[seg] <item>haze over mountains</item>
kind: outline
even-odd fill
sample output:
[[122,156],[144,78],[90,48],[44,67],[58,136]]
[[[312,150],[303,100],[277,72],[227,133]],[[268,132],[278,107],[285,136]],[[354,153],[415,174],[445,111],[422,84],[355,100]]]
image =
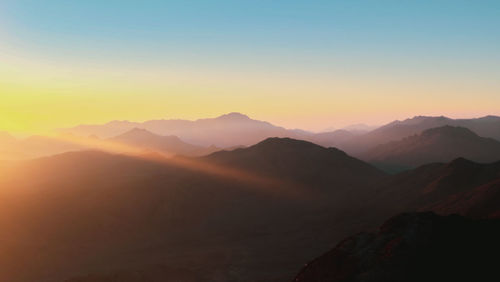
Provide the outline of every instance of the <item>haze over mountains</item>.
[[263,121],[252,120],[248,116],[238,113],[230,113],[215,118],[199,119],[194,121],[182,120],[153,120],[139,123],[124,121],[115,121],[102,125],[81,125],[74,128],[63,130],[63,132],[84,136],[88,136],[93,134],[102,138],[107,138],[122,134],[134,128],[138,128],[145,129],[153,133],[160,135],[174,135],[191,144],[202,146],[210,146],[225,147],[253,145],[269,137],[291,137],[290,134],[296,135],[296,133]]
[[170,155],[199,156],[206,155],[221,149],[214,146],[210,147],[205,147],[193,145],[184,142],[176,136],[162,136],[154,134],[144,129],[135,128],[115,137],[107,139],[114,142],[128,145],[143,149]]
[[[215,154],[200,160],[201,166],[191,166],[180,160],[147,160],[96,152],[77,152],[26,162],[14,167],[0,185],[10,192],[1,194],[3,201],[9,203],[0,207],[1,239],[11,242],[2,250],[0,259],[3,263],[1,276],[13,281],[60,281],[71,277],[133,269],[150,269],[150,265],[162,264],[168,269],[186,269],[204,277],[203,281],[246,281],[288,279],[302,262],[329,245],[330,240],[345,235],[360,224],[343,223],[331,228],[323,228],[323,223],[340,218],[357,204],[354,196],[365,184],[383,179],[384,173],[339,151],[324,148],[306,142],[287,139],[269,139],[250,148]],[[235,168],[255,176],[251,178],[232,177]],[[299,163],[313,166],[296,176]],[[229,169],[227,174],[210,169],[202,170],[208,166]],[[254,181],[255,177],[279,181]],[[65,259],[70,253],[79,254],[70,260]],[[262,153],[277,150],[273,157]],[[289,247],[294,246],[301,250],[294,250]],[[24,268],[18,268],[21,260]]]
[[247,148],[218,152],[199,158],[134,157],[90,151],[76,152],[14,164],[2,169],[3,175],[0,179],[2,205],[0,209],[0,237],[5,244],[1,244],[0,260],[3,266],[0,275],[13,282],[36,281],[74,281],[95,282],[122,276],[123,281],[134,281],[137,273],[149,279],[137,281],[245,281],[290,281],[303,264],[329,249],[340,239],[354,233],[375,227],[388,217],[401,211],[432,210],[443,214],[456,213],[478,217],[496,217],[500,214],[498,202],[500,171],[499,163],[479,164],[461,158],[447,164],[432,164],[393,176],[387,174],[334,148],[325,148],[308,142],[286,138],[270,138]]
[[[419,116],[401,121],[395,121],[367,132],[370,127],[363,125],[356,125],[329,132],[313,133],[300,130],[290,130],[261,121],[253,120],[246,116],[238,113],[231,113],[217,118],[192,121],[174,120],[163,120],[149,121],[142,123],[120,122],[112,122],[104,125],[82,126],[64,130],[64,132],[85,136],[91,135],[110,136],[136,128],[142,128],[159,135],[173,135],[187,143],[222,148],[253,145],[266,138],[273,137],[286,137],[309,141],[327,147],[335,147],[366,161],[373,162],[383,168],[399,170],[416,166],[430,162],[446,162],[459,157],[463,157],[482,162],[487,162],[497,160],[493,140],[487,141],[483,138],[490,138],[500,141],[500,117],[493,116],[471,119],[452,119],[444,117],[431,117]],[[417,138],[412,136],[421,134],[427,130],[444,126],[460,127],[476,134],[477,138],[443,129],[428,132]],[[425,154],[419,154],[419,150],[425,150]],[[397,150],[390,149],[397,144]],[[441,151],[446,146],[446,152]],[[491,156],[487,156],[489,151]]]
[[[19,140],[7,134],[0,135],[2,154],[17,159],[48,156],[30,160],[0,163],[0,236],[0,277],[12,282],[52,281],[90,282],[135,281],[262,281],[266,282],[291,281],[304,264],[332,248],[341,239],[361,231],[375,228],[389,217],[401,212],[432,211],[440,215],[458,214],[475,218],[496,218],[500,216],[500,148],[496,129],[500,124],[500,118],[490,117],[468,120],[454,120],[441,117],[419,117],[389,124],[369,132],[341,130],[319,133],[286,129],[233,113],[216,118],[193,121],[154,121],[142,123],[113,122],[100,126],[81,126],[68,130],[60,137],[36,136]],[[406,171],[391,176],[377,167],[406,167]],[[343,151],[343,147],[351,149],[356,155]]]
[[447,125],[442,127],[428,129],[417,135],[406,137],[398,141],[394,141],[380,145],[370,150],[362,155],[363,159],[373,163],[377,163],[387,165],[414,167],[433,162],[448,162],[459,157],[463,157],[478,162],[482,162],[486,163],[500,160],[500,141],[490,138],[480,137],[469,129],[461,127],[455,127]]
[[0,0],[0,282],[439,282],[499,282],[500,217],[500,1],[298,1],[196,1]]
[[[103,138],[113,137],[135,128],[142,128],[159,135],[174,135],[189,143],[206,146],[213,145],[221,147],[227,147],[243,145],[253,145],[268,137],[287,137],[306,140],[313,142],[317,134],[301,130],[290,130],[262,121],[254,120],[245,115],[238,113],[230,113],[216,118],[199,119],[195,121],[181,120],[153,120],[140,123],[125,121],[114,121],[101,125],[82,125],[72,128],[61,130],[65,132],[83,136],[95,135]],[[472,119],[452,119],[445,117],[434,117],[419,116],[401,121],[395,121],[377,128],[360,124],[345,127],[338,132],[350,132],[354,136],[361,135],[359,143],[366,142],[373,146],[401,139],[408,136],[420,133],[427,129],[448,125],[468,128],[480,136],[500,140],[500,117],[494,116],[488,116]],[[344,141],[333,138],[329,140],[316,141],[324,146],[331,146],[337,142],[342,143]],[[221,140],[224,136],[228,140]],[[325,134],[320,132],[320,136]]]
[[124,121],[115,121],[102,125],[81,125],[73,128],[61,130],[62,136],[35,136],[22,140],[18,140],[5,133],[0,137],[1,159],[7,160],[26,159],[85,149],[103,149],[96,145],[97,140],[105,142],[132,147],[145,153],[158,153],[166,155],[203,156],[222,149],[228,150],[240,147],[251,146],[269,137],[287,137],[311,142],[326,147],[335,147],[365,161],[372,163],[385,170],[393,173],[431,162],[447,162],[459,157],[465,158],[480,162],[490,162],[498,159],[498,142],[500,138],[500,118],[495,116],[472,119],[452,119],[444,117],[428,117],[420,116],[402,121],[395,121],[368,132],[369,126],[360,124],[329,132],[314,133],[302,130],[290,130],[262,121],[258,121],[238,113],[230,113],[216,118],[200,119],[195,121],[179,120],[155,120],[139,123]]

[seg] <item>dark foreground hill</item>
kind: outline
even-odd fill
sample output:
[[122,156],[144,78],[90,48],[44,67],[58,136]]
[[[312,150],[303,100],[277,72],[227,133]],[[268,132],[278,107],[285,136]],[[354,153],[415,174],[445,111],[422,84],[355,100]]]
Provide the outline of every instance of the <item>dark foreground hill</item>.
[[[366,183],[379,182],[385,175],[363,162],[351,158],[339,151],[327,149],[301,141],[272,139],[249,148],[201,159],[166,159],[151,157],[139,158],[95,152],[77,152],[21,163],[0,177],[0,240],[0,277],[10,282],[47,281],[101,281],[107,277],[119,277],[119,281],[136,281],[137,276],[156,277],[162,281],[194,281],[263,281],[290,280],[298,266],[329,246],[332,239],[339,239],[358,229],[371,226],[362,220],[346,221],[350,212],[363,204],[351,196],[361,192]],[[305,172],[298,174],[299,163],[305,164]],[[338,183],[351,183],[347,189]],[[243,164],[256,164],[252,168]]]
[[393,217],[381,226],[377,233],[363,233],[352,236],[342,241],[332,250],[307,264],[295,278],[294,282],[389,282],[432,281],[496,281],[498,277],[497,261],[494,259],[500,251],[500,220],[473,220],[455,215],[442,217],[429,212],[403,214]]
[[95,152],[76,152],[15,164],[6,163],[0,172],[0,278],[12,282],[47,282],[68,280],[73,282],[146,281],[291,281],[299,268],[347,236],[376,227],[388,217],[403,211],[434,210],[444,214],[457,212],[475,217],[494,217],[498,214],[500,163],[478,164],[461,158],[447,164],[431,164],[393,176],[388,176],[367,164],[335,149],[327,149],[307,142],[288,139],[271,138],[251,147],[227,152],[218,152],[202,158],[179,158],[167,159],[154,155],[135,157]]

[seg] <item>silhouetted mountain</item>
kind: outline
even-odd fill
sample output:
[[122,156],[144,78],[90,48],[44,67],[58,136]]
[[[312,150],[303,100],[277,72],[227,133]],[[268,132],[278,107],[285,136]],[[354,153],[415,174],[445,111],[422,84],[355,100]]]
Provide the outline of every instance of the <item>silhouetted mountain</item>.
[[[349,156],[344,152],[334,148],[325,148],[309,142],[287,138],[269,138],[253,146],[246,148],[238,149],[231,151],[220,151],[212,154],[204,158],[212,163],[239,168],[265,175],[271,175],[275,177],[292,180],[308,184],[311,187],[324,187],[327,183],[330,185],[335,184],[339,187],[347,187],[354,186],[384,177],[383,173],[370,165],[359,160]],[[357,177],[364,174],[364,178]]]
[[168,136],[173,135],[188,143],[205,147],[213,145],[221,148],[253,145],[269,137],[287,137],[309,141],[325,147],[336,147],[356,156],[378,145],[392,141],[396,141],[411,135],[419,134],[426,129],[448,125],[465,127],[483,137],[489,137],[500,140],[500,117],[490,116],[474,119],[451,119],[444,117],[416,117],[402,121],[395,121],[376,129],[362,125],[356,125],[339,130],[329,132],[315,133],[295,129],[291,130],[276,126],[264,121],[254,120],[245,115],[238,113],[230,113],[216,118],[200,119],[194,121],[182,120],[153,120],[140,123],[124,121],[115,121],[101,125],[82,125],[61,131],[87,137],[93,134],[102,138],[110,138],[124,133],[135,128],[145,129],[155,134]]
[[500,141],[500,117],[492,116],[488,116],[480,118],[470,119],[451,119],[443,116],[437,117],[419,116],[401,121],[397,120],[351,140],[349,142],[339,145],[339,148],[355,156],[362,154],[378,145],[384,144],[393,141],[397,141],[409,136],[419,134],[428,129],[446,126],[446,125],[467,128],[482,137],[489,137]]
[[207,148],[199,146],[192,145],[184,142],[176,136],[160,136],[143,129],[136,128],[121,135],[114,137],[108,140],[136,147],[169,155],[201,156],[209,154],[216,151],[221,150],[215,147],[211,147]]
[[414,167],[428,163],[437,162],[448,162],[459,157],[463,157],[478,162],[492,162],[500,160],[500,142],[494,139],[481,137],[470,130],[462,127],[443,126],[426,130],[420,134],[407,137],[399,141],[395,141],[380,145],[364,154],[362,158],[367,161],[381,165],[388,166]]
[[[240,121],[250,121],[251,119],[246,115],[240,113],[234,112],[226,114],[220,116],[215,119],[219,120],[223,120],[235,122]],[[201,119],[204,120],[211,120],[209,119]]]
[[138,128],[145,129],[155,134],[162,135],[174,135],[189,143],[201,146],[209,146],[214,145],[218,147],[228,147],[244,145],[252,145],[269,137],[290,137],[302,135],[300,133],[273,125],[267,122],[250,119],[248,116],[238,113],[230,113],[215,118],[199,119],[194,121],[182,120],[153,120],[142,123],[122,122],[113,122],[102,125],[83,125],[63,131],[85,136],[94,134],[100,137],[112,137],[126,132],[134,128]]
[[500,244],[498,240],[500,233],[500,220],[472,220],[455,215],[444,217],[438,216],[432,213],[411,213],[399,215],[390,219],[380,227],[379,231],[375,233],[363,233],[352,236],[340,242],[335,248],[309,263],[301,270],[294,281],[299,282],[331,282],[352,281],[375,282],[424,281],[494,281],[497,276],[497,266],[494,259],[500,250]]
[[447,164],[432,164],[389,177],[369,165],[333,148],[328,149],[308,142],[286,138],[270,138],[251,147],[213,153],[206,157],[165,159],[160,156],[130,157],[99,152],[76,152],[15,164],[8,164],[0,178],[0,239],[6,244],[0,244],[0,276],[11,282],[38,281],[42,282],[63,281],[74,277],[75,281],[96,282],[118,276],[123,281],[142,275],[164,280],[170,277],[201,277],[201,281],[289,281],[299,266],[330,247],[332,243],[350,234],[374,227],[390,215],[403,211],[432,210],[443,214],[458,213],[478,217],[495,217],[500,214],[497,203],[500,163],[478,164],[461,158]]
[[217,153],[201,158],[136,158],[97,152],[74,152],[16,164],[0,177],[0,201],[0,239],[9,244],[0,244],[0,277],[11,282],[37,281],[42,282],[63,281],[67,279],[106,279],[119,276],[122,282],[135,277],[133,269],[148,276],[151,271],[148,266],[160,264],[167,268],[164,278],[171,277],[167,269],[181,269],[198,277],[203,276],[202,281],[271,281],[291,279],[295,268],[304,261],[330,246],[331,242],[369,224],[362,221],[346,221],[352,210],[363,204],[356,195],[363,192],[362,188],[366,183],[379,181],[385,175],[378,170],[335,149],[328,149],[303,141],[272,138],[249,148]]

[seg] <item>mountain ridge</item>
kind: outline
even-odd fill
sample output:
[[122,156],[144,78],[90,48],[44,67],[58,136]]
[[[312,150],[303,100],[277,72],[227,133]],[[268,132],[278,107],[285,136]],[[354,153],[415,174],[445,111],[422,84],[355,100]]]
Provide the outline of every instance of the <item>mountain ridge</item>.
[[415,167],[428,163],[439,162],[449,162],[457,158],[462,157],[473,161],[486,163],[500,160],[500,141],[490,138],[481,137],[469,129],[462,127],[457,127],[446,125],[445,126],[428,129],[419,134],[406,137],[398,141],[393,141],[385,144],[379,145],[364,154],[361,158],[371,163],[388,166]]
[[178,137],[173,135],[167,136],[159,136],[145,129],[139,128],[133,128],[133,129],[115,137],[107,139],[111,141],[144,149],[168,155],[174,155],[197,156],[206,155],[219,150],[217,147],[208,147],[196,146],[185,142]]

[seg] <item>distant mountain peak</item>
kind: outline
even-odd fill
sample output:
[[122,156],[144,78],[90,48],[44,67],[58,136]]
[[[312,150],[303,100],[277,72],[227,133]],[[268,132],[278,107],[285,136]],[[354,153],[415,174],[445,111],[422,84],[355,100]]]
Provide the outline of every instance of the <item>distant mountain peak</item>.
[[136,136],[139,135],[155,136],[157,135],[145,129],[141,128],[138,128],[136,127],[128,131],[121,135],[123,136],[132,135]]
[[225,114],[218,117],[215,119],[222,120],[232,120],[237,121],[246,120],[250,120],[250,118],[246,115],[236,112],[230,112],[232,113]]
[[411,118],[408,118],[402,121],[400,121],[398,120],[393,123],[408,124],[420,124],[420,123],[429,121],[440,122],[438,121],[444,122],[450,120],[452,120],[451,119],[445,116],[429,116],[419,115]]

